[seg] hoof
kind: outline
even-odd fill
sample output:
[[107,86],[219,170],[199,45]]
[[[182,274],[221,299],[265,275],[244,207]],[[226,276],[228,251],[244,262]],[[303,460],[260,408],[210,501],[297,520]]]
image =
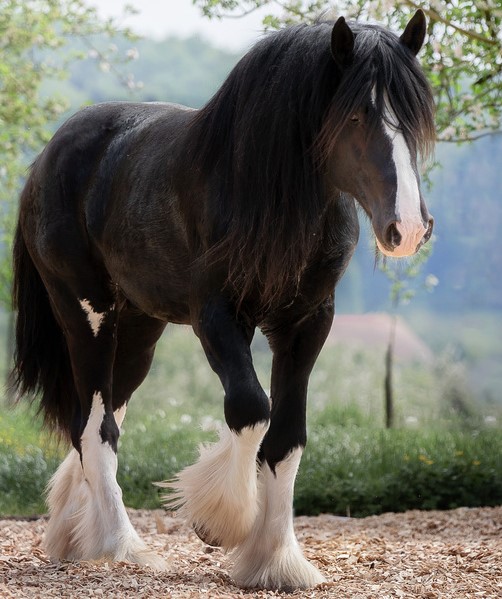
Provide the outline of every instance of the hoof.
[[211,547],[219,548],[223,545],[218,539],[211,537],[211,535],[201,527],[199,527],[194,524],[193,523],[192,527],[195,533],[202,542]]
[[[120,561],[123,561],[135,563],[141,566],[146,566],[156,571],[166,571],[168,567],[167,561],[155,552],[147,549],[133,551],[126,553]],[[117,561],[116,559],[111,561]]]
[[281,548],[269,555],[260,554],[259,550],[255,552],[245,551],[239,556],[239,549],[232,577],[237,586],[246,589],[259,589],[277,591],[290,593],[299,590],[310,589],[327,581],[318,569],[306,560],[297,546]]

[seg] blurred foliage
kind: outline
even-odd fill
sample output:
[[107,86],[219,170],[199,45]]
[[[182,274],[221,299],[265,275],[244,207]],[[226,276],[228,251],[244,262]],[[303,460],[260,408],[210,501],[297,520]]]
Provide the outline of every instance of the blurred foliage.
[[[397,320],[397,311],[400,306],[408,304],[415,295],[418,289],[418,284],[417,280],[432,251],[433,238],[421,250],[402,265],[402,261],[394,260],[390,261],[385,257],[378,263],[379,268],[389,280],[390,284],[389,296],[390,302],[391,321],[388,338],[385,360],[385,372],[384,383],[386,419],[386,427],[391,428],[395,425],[394,386],[394,367],[396,348],[395,349]],[[439,282],[435,275],[430,274],[425,277],[422,287],[432,292]]]
[[[460,506],[497,505],[502,501],[502,439],[499,431],[486,428],[455,430],[404,429],[388,431],[366,426],[367,419],[356,406],[317,412],[311,415],[309,442],[302,461],[295,496],[296,513],[317,514],[323,512],[357,516],[410,509],[446,509]],[[199,443],[215,440],[214,431],[219,422],[198,408],[176,416],[176,410],[151,409],[145,397],[135,397],[139,407],[129,412],[120,445],[118,481],[123,490],[125,505],[138,508],[155,508],[160,506],[160,492],[151,482],[170,479],[181,469],[195,460]],[[23,434],[39,437],[32,413],[19,411],[6,423],[4,414],[0,418],[0,515],[45,513],[43,494],[46,484],[64,456],[64,447],[59,447],[42,434],[34,444],[15,442]]]
[[359,517],[389,511],[398,512],[410,509],[450,509],[462,506],[469,507],[499,505],[502,501],[502,439],[498,430],[454,431],[428,431],[392,430],[382,431],[353,427],[340,427],[322,418],[322,424],[310,436],[309,444],[304,455],[296,487],[295,504],[297,514],[317,514],[325,512]]
[[374,21],[385,24],[395,31],[401,31],[417,8],[421,8],[428,16],[428,41],[421,54],[421,61],[434,90],[436,99],[438,138],[447,141],[474,139],[501,129],[502,109],[502,8],[499,0],[464,0],[460,1],[442,0],[259,0],[192,0],[206,16],[213,18],[238,17],[258,9],[271,9],[263,18],[263,27],[276,29],[293,23],[315,21],[321,16],[335,18],[339,15],[364,21]]
[[[92,47],[92,36],[101,35],[112,37],[117,34],[118,30],[114,20],[102,20],[97,16],[96,9],[90,7],[82,0],[0,0],[0,247],[4,250],[0,262],[0,305],[10,308],[10,283],[11,279],[10,252],[5,250],[11,246],[20,183],[27,169],[27,157],[40,150],[49,138],[49,126],[67,107],[66,99],[57,94],[43,97],[40,93],[42,83],[48,79],[63,79],[69,62],[79,58],[79,54],[61,52],[69,39],[78,38]],[[96,59],[101,63],[113,64],[103,52],[96,51]],[[125,38],[133,36],[127,29],[120,32]]]

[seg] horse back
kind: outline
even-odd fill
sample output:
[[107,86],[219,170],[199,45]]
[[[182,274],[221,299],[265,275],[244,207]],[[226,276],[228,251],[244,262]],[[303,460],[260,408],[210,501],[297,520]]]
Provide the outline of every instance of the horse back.
[[[21,199],[20,226],[35,263],[59,276],[74,276],[76,262],[90,259],[114,282],[118,282],[126,297],[146,312],[186,321],[188,251],[185,229],[174,184],[174,175],[180,138],[195,111],[173,104],[105,103],[83,109],[71,118],[60,128],[35,162]],[[157,285],[160,271],[170,283],[169,288]]]

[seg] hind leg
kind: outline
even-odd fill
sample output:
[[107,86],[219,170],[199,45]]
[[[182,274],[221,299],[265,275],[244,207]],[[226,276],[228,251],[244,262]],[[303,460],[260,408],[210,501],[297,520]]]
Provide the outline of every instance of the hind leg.
[[158,556],[148,550],[131,525],[122,500],[122,492],[116,480],[117,464],[117,445],[127,392],[123,386],[124,399],[113,402],[113,376],[116,366],[117,350],[119,310],[114,297],[107,291],[97,292],[98,286],[86,285],[94,290],[92,295],[84,292],[85,286],[80,282],[80,286],[49,288],[54,309],[65,333],[80,405],[71,432],[74,447],[50,482],[48,497],[50,517],[45,538],[45,546],[50,556],[66,559],[103,559],[131,561],[162,568],[163,563]]
[[148,373],[153,359],[156,345],[165,328],[167,323],[148,316],[127,303],[120,311],[117,336],[117,345],[113,370],[113,409],[117,420],[117,413],[125,412],[125,408],[134,391],[141,385]]
[[216,298],[205,306],[198,324],[198,333],[210,364],[219,376],[225,390],[225,411],[226,425],[221,432],[219,441],[201,449],[198,462],[182,471],[176,480],[164,485],[176,491],[170,498],[172,506],[180,508],[180,512],[193,526],[198,535],[206,542],[227,548],[235,546],[244,540],[251,529],[257,513],[257,473],[256,458],[262,440],[268,428],[270,411],[269,400],[258,382],[253,366],[249,347],[252,334],[236,321],[231,306],[222,298]]

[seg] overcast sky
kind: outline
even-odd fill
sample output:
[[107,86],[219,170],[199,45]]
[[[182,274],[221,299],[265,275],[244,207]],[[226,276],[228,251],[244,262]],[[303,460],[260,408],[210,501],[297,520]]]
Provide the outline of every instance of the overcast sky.
[[248,48],[261,34],[262,28],[261,21],[262,15],[271,12],[270,8],[253,13],[242,19],[234,19],[210,20],[202,16],[199,9],[193,6],[192,0],[87,0],[89,4],[95,5],[103,16],[116,16],[120,15],[125,4],[133,5],[141,12],[123,22],[142,35],[157,38],[161,38],[171,35],[187,37],[195,33],[204,37],[219,47],[235,50],[242,50]]

